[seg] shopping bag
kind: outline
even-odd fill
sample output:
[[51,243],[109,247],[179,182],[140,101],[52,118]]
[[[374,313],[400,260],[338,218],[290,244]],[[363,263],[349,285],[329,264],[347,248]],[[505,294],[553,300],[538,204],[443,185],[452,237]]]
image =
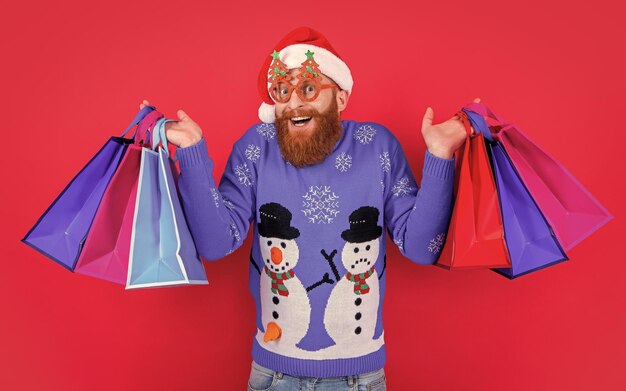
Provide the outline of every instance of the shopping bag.
[[47,209],[21,241],[68,269],[73,271],[96,212],[105,191],[117,167],[127,148],[133,141],[124,137],[129,130],[149,113],[154,110],[154,106],[147,106],[139,111],[123,133],[118,137],[111,137],[95,155],[70,182]]
[[498,124],[490,128],[495,140],[500,142],[520,176],[523,182],[547,220],[564,250],[568,251],[609,221],[613,217],[600,203],[563,165],[534,142],[514,124],[507,124],[484,105],[479,103],[473,103],[465,106],[465,108],[478,114],[495,120]]
[[503,225],[494,179],[489,162],[483,134],[477,130],[476,135],[470,137],[470,127],[466,112],[460,111],[458,115],[465,125],[468,135],[463,148],[459,153],[460,167],[456,169],[455,198],[451,219],[443,248],[436,265],[448,269],[464,269],[506,267],[511,266],[505,243]]
[[[197,284],[208,284],[203,265],[198,255],[190,232],[185,219],[172,174],[172,162],[169,156],[167,141],[165,134],[165,123],[172,121],[162,118],[157,121],[153,133],[152,148],[156,150],[142,149],[141,163],[132,231],[127,283],[126,289],[149,287]],[[158,148],[159,143],[164,145]]]
[[493,270],[509,278],[514,278],[559,263],[568,259],[547,222],[515,171],[502,146],[497,143],[489,144],[496,179],[496,183],[500,200],[504,224],[505,237],[511,261],[512,268],[503,268]]
[[[506,153],[499,142],[486,142],[496,182],[497,193],[499,197],[504,226],[505,239],[511,262],[511,268],[503,268],[493,270],[511,279],[559,263],[568,259],[561,247],[544,217],[516,172]],[[480,130],[484,134],[488,134],[490,131],[482,116],[464,108],[473,127]]]
[[163,115],[155,109],[148,114],[138,125],[133,144],[129,145],[121,162],[103,196],[86,239],[83,249],[74,271],[123,285],[126,285],[130,250],[130,242],[140,167],[142,149],[150,147],[150,133],[153,129],[156,122]]

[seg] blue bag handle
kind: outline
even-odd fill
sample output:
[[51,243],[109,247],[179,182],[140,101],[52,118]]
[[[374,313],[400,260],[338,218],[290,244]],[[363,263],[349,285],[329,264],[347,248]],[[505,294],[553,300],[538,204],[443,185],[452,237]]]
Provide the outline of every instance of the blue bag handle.
[[[136,115],[132,121],[128,126],[123,132],[120,137],[124,137],[127,132],[134,126],[138,124],[147,114],[156,109],[156,107],[154,106],[148,105],[141,109]],[[136,132],[136,129],[134,134],[133,132],[132,140],[133,139],[134,140]]]
[[[168,119],[164,117],[158,119],[155,125],[153,130],[152,141],[152,147],[151,145],[152,150],[156,150],[160,141],[167,156],[169,157],[168,143],[166,135],[165,124],[168,122],[179,122],[176,120]],[[177,156],[172,160],[177,162]]]

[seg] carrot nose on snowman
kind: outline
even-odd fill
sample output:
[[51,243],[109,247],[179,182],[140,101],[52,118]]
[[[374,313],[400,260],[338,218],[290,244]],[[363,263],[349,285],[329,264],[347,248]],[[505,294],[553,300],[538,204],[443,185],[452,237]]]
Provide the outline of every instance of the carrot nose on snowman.
[[273,322],[269,322],[264,335],[264,342],[268,342],[274,340],[276,340],[280,338],[282,334],[282,331],[280,327],[277,323],[272,321]]
[[272,262],[276,265],[280,264],[281,263],[283,258],[282,253],[282,252],[279,248],[275,247],[272,247],[270,251],[270,257]]

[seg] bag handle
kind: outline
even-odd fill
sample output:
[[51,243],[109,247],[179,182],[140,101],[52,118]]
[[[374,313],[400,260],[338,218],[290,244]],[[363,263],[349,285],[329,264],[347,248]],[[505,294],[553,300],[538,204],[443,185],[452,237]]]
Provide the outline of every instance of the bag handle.
[[[505,130],[516,127],[515,123],[506,123],[502,118],[498,116],[485,105],[481,103],[471,103],[464,106],[463,110],[467,112],[470,117],[470,119],[475,121],[477,127],[480,128],[482,133],[491,141],[500,141],[501,137],[505,134]],[[496,123],[495,125],[491,126],[486,123],[484,117],[493,119]]]
[[475,112],[471,111],[467,109],[462,109],[467,115],[469,120],[476,131],[481,133],[486,139],[492,142],[494,141],[490,129],[485,120],[483,116]]
[[[177,122],[176,120],[168,119],[164,117],[158,119],[154,127],[152,138],[152,150],[156,150],[159,144],[161,142],[166,155],[169,157],[168,143],[166,135],[165,123],[170,122]],[[175,157],[174,161],[178,160]]]
[[156,120],[164,116],[163,114],[156,110],[154,110],[147,114],[137,126],[136,134],[133,136],[134,144],[139,145],[140,143],[144,145],[150,145],[151,138],[150,135],[154,127]]
[[504,120],[491,111],[487,106],[482,103],[478,103],[472,102],[473,103],[466,104],[463,108],[481,115],[485,117],[492,118],[501,125],[505,125]]
[[462,122],[465,128],[467,136],[466,138],[469,139],[472,137],[472,132],[470,123],[468,119],[468,114],[463,110],[459,110],[455,115],[459,117],[459,118]]
[[[128,126],[123,132],[120,137],[122,137],[123,138],[130,129],[141,121],[147,114],[156,109],[155,106],[148,105],[143,108],[136,114],[134,118]],[[132,138],[134,139],[136,131],[135,132]]]

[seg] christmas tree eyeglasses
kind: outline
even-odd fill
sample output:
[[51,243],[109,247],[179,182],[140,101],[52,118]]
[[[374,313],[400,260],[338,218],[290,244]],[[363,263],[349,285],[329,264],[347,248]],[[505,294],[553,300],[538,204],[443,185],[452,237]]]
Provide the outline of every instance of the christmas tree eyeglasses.
[[334,83],[326,84],[321,84],[317,78],[312,78],[310,79],[299,79],[297,84],[293,85],[288,80],[284,79],[272,83],[270,87],[270,94],[275,101],[281,103],[286,103],[289,101],[294,90],[300,99],[305,102],[310,102],[315,100],[320,94],[321,90],[334,87],[338,87],[338,85]]

